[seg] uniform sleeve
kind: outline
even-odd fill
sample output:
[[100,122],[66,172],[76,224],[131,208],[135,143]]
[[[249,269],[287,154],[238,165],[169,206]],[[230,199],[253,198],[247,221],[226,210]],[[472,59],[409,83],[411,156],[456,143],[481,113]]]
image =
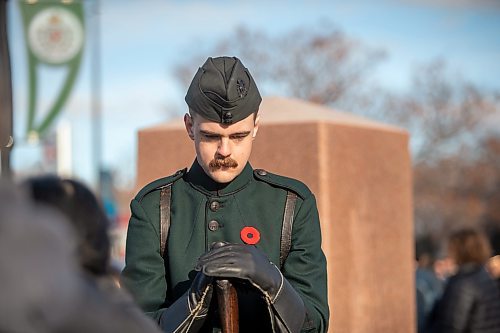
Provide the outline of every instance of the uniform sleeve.
[[126,264],[122,274],[122,284],[133,296],[138,305],[149,315],[156,320],[159,320],[165,302],[167,289],[167,284],[165,276],[165,268],[163,259],[160,253],[160,242],[158,232],[154,227],[150,219],[139,201],[134,199],[131,203],[131,217],[128,228],[126,246]]
[[283,275],[300,295],[306,307],[306,317],[302,332],[327,332],[328,328],[329,312],[327,294],[327,280],[326,259],[321,247],[321,234],[319,217],[315,197],[311,193],[302,203],[298,208],[293,225],[292,238],[292,245],[288,256],[284,263],[282,271]]

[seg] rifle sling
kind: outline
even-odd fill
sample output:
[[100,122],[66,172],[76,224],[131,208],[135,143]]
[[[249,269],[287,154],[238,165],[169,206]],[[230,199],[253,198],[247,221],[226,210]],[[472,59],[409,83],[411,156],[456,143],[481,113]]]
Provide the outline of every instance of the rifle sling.
[[160,253],[163,258],[165,258],[165,252],[170,225],[170,217],[171,195],[171,185],[173,184],[169,184],[161,188],[160,197]]
[[284,212],[282,227],[280,246],[280,267],[281,269],[287,257],[291,247],[291,239],[294,216],[295,207],[297,196],[295,193],[288,191],[287,194]]

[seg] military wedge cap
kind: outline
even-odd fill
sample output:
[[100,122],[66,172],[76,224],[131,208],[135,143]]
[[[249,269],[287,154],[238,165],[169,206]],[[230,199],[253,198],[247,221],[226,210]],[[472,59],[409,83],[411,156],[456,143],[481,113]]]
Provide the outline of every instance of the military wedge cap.
[[199,68],[193,79],[186,95],[185,100],[192,111],[200,115],[204,118],[218,123],[229,124],[235,123],[247,117],[258,110],[260,104],[262,99],[255,83],[247,68],[246,69],[239,59],[235,57],[223,57],[211,58],[210,56],[201,68]]

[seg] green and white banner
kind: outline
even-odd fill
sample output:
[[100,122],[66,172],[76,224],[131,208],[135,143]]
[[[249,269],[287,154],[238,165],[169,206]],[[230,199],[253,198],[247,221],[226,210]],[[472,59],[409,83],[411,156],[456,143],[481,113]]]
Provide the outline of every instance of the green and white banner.
[[[25,40],[28,54],[29,78],[29,90],[28,121],[27,130],[30,136],[43,136],[63,107],[74,85],[80,67],[85,39],[84,13],[82,1],[21,0],[20,6],[23,19]],[[68,67],[67,74],[60,90],[45,116],[41,119],[37,119],[37,94],[39,82],[38,68],[41,64],[56,67]]]

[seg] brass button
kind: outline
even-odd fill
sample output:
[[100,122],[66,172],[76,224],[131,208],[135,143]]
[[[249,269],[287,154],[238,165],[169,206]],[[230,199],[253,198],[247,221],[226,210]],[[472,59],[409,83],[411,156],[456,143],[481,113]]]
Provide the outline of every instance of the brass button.
[[213,212],[215,212],[219,209],[220,205],[221,204],[217,201],[213,201],[212,203],[211,201],[210,208]]
[[258,175],[262,176],[266,176],[267,175],[267,171],[266,171],[262,169],[257,169],[259,170],[256,170]]
[[219,223],[217,221],[213,220],[211,220],[208,224],[208,229],[211,231],[215,231],[219,229]]

